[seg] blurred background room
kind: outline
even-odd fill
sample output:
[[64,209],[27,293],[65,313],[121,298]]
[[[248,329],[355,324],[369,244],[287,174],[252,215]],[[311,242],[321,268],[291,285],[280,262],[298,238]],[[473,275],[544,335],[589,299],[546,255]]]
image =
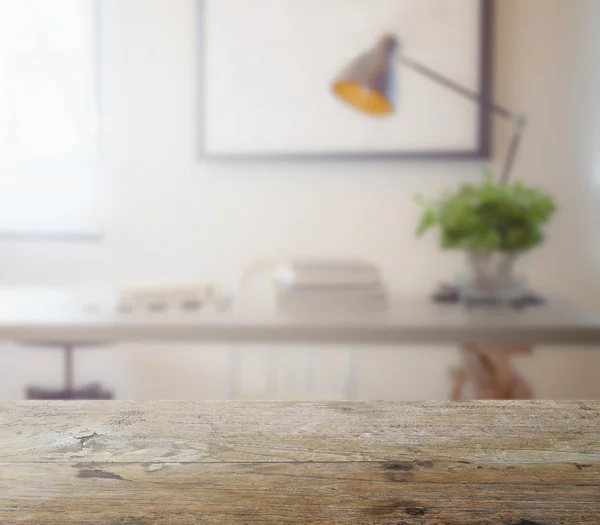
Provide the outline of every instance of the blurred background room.
[[[528,120],[510,177],[552,195],[557,209],[545,232],[547,240],[525,255],[522,262],[529,286],[546,294],[558,294],[600,315],[600,1],[594,0],[325,0],[0,0],[0,325],[7,326],[29,307],[54,315],[57,304],[40,297],[77,297],[88,316],[108,308],[119,309],[120,290],[207,283],[223,297],[224,310],[232,303],[262,304],[273,291],[260,274],[242,286],[244,272],[260,261],[312,260],[367,261],[378,269],[390,295],[430,296],[437,285],[461,273],[466,261],[460,252],[441,249],[434,234],[418,240],[415,231],[422,214],[414,195],[433,197],[466,183],[478,184],[486,167],[501,168],[511,144],[513,120],[494,116],[486,102],[467,100],[406,68],[398,70],[398,110],[391,118],[360,118],[336,98],[330,86],[345,64],[389,32],[398,37],[399,50]],[[458,346],[438,343],[407,345],[331,343],[188,342],[105,340],[100,344],[75,346],[67,357],[60,342],[32,337],[4,337],[0,347],[0,399],[23,399],[32,388],[63,388],[65,372],[74,374],[69,388],[97,384],[117,399],[447,399],[462,365]],[[513,361],[538,399],[600,399],[600,346],[541,345]],[[29,299],[11,300],[11,292],[30,289]]]

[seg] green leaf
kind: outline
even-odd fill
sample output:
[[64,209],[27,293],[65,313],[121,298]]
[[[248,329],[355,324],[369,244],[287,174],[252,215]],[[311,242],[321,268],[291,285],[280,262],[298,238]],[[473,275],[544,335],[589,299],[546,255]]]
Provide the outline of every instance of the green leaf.
[[544,239],[543,229],[556,211],[556,205],[552,197],[539,189],[527,187],[518,182],[507,185],[500,185],[495,182],[493,172],[487,169],[479,184],[465,184],[455,191],[444,191],[438,200],[428,201],[420,195],[415,197],[415,201],[423,210],[416,232],[419,237],[436,227],[440,233],[440,243],[443,249],[454,249],[478,252],[505,251],[525,251],[535,247],[542,243]]

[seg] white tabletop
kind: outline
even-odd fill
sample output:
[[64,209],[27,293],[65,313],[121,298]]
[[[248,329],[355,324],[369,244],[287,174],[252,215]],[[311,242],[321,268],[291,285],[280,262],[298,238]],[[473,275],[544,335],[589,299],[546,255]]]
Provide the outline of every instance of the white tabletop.
[[545,305],[518,310],[498,307],[482,307],[471,309],[458,305],[442,305],[434,303],[426,296],[396,296],[391,299],[389,310],[383,313],[334,315],[325,311],[299,317],[284,316],[262,309],[240,308],[227,312],[176,312],[121,314],[108,307],[92,307],[75,292],[51,290],[0,289],[0,340],[92,343],[97,342],[136,342],[165,341],[255,343],[340,343],[363,344],[430,343],[560,344],[600,345],[600,316],[592,314],[563,299],[551,296]]

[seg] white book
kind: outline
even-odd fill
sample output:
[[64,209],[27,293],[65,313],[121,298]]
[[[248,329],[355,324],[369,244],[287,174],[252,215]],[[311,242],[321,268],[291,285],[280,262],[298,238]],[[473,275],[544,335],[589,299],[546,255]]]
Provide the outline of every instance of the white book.
[[374,287],[366,289],[349,288],[341,289],[330,289],[298,288],[282,290],[277,294],[277,308],[281,313],[304,314],[314,314],[325,313],[329,314],[355,312],[355,313],[381,311],[387,309],[388,300],[385,290],[381,287]]
[[365,263],[341,261],[342,262],[330,261],[325,262],[317,261],[294,261],[278,265],[275,272],[275,282],[281,288],[349,288],[378,287],[382,286],[382,279],[379,269],[373,265]]

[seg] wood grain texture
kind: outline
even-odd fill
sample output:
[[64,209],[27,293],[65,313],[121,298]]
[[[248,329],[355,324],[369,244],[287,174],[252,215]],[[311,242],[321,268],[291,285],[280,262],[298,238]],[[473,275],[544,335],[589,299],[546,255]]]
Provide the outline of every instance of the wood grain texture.
[[296,523],[426,525],[555,525],[600,523],[600,402],[536,402],[410,403],[393,402],[323,403],[208,402],[16,403],[0,405],[0,523],[55,525],[70,523],[123,525],[244,524],[292,524]]

